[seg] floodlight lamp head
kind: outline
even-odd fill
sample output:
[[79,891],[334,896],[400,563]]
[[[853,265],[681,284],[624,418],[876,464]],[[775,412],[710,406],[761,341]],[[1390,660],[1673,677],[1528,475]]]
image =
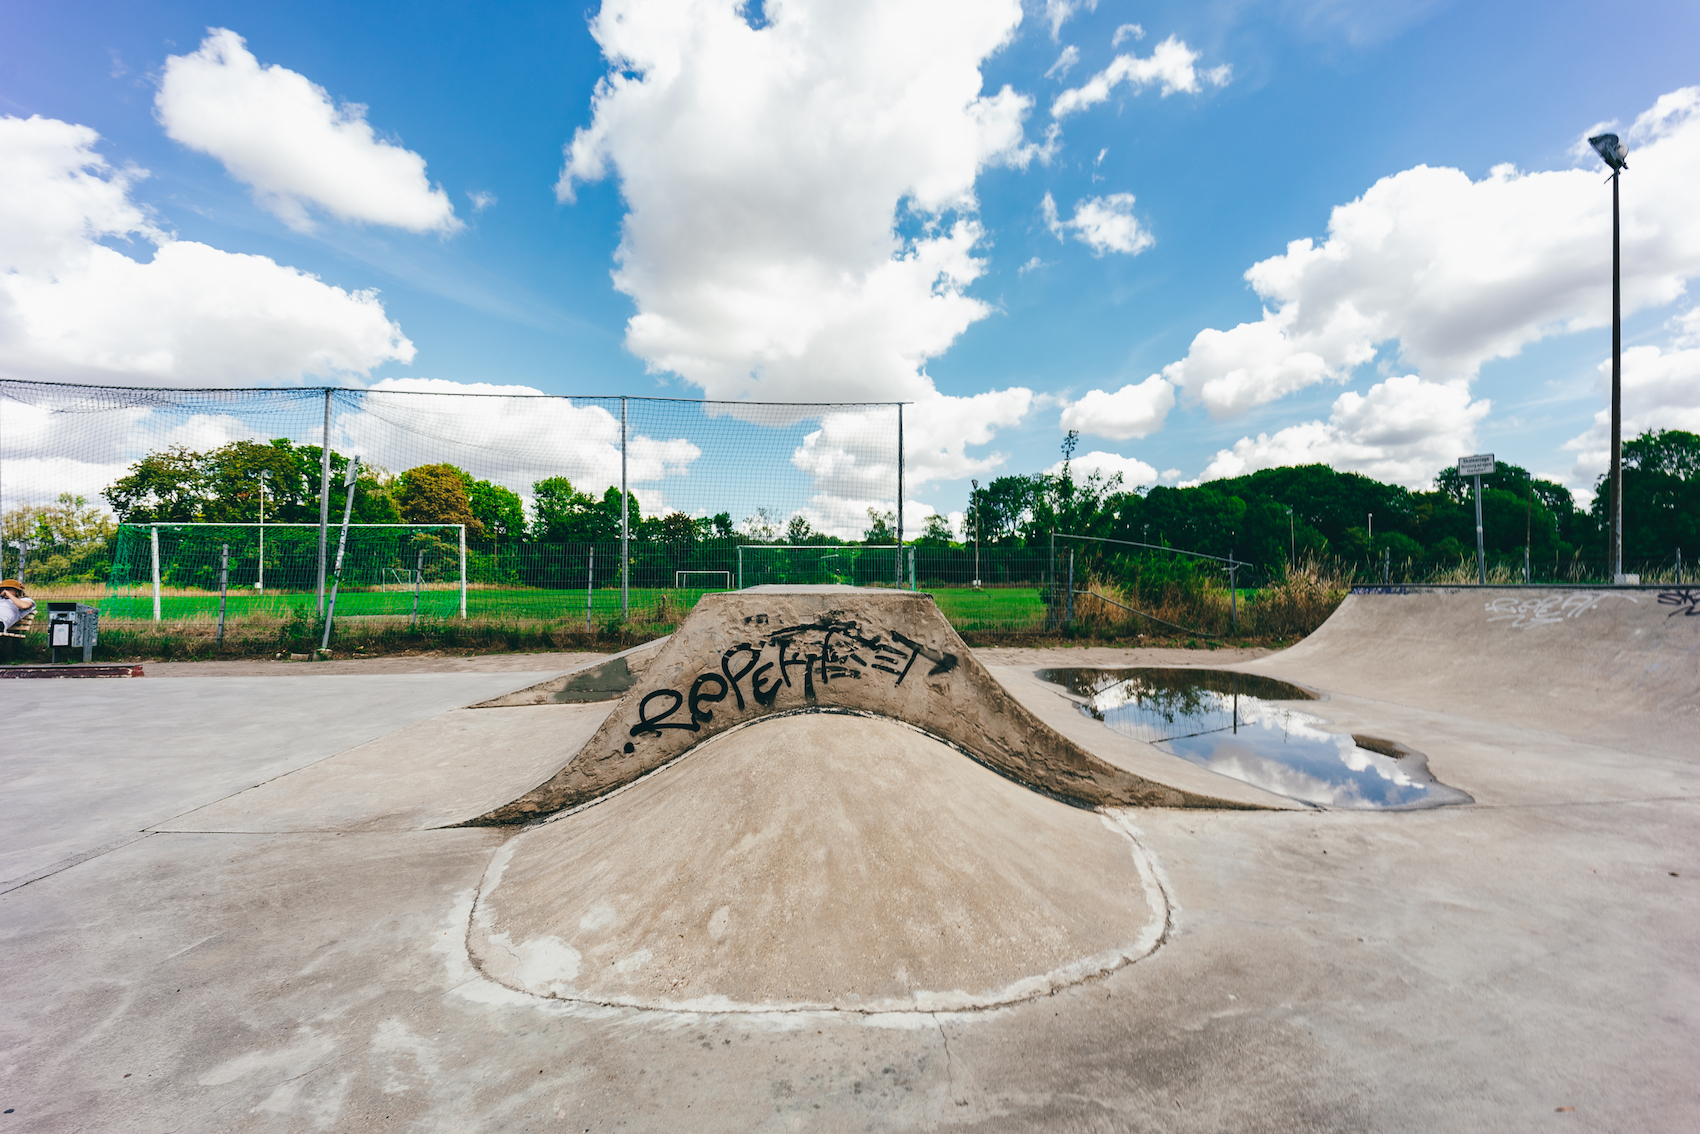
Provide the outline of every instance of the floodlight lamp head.
[[1589,143],[1606,163],[1615,171],[1627,169],[1627,150],[1620,140],[1618,135],[1610,133],[1589,137]]

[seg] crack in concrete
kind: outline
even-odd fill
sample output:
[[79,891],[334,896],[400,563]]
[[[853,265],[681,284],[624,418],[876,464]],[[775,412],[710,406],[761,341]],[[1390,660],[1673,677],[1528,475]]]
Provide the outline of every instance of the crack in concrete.
[[954,1063],[948,1040],[948,1036],[936,1012],[930,1014],[938,1030],[947,1062],[947,1092],[956,1106],[968,1106],[968,1099],[958,1097],[954,1084]]

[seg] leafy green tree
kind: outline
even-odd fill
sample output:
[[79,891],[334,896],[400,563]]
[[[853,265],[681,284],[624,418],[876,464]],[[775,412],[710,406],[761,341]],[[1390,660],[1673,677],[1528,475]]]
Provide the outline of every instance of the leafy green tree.
[[595,506],[596,500],[588,494],[578,491],[566,477],[558,476],[544,479],[533,483],[533,521],[531,527],[533,538],[553,543],[576,542],[583,538],[579,533],[584,530],[583,514]]
[[7,511],[0,523],[7,539],[6,562],[0,566],[0,574],[13,575],[18,571],[16,543],[21,540],[29,546],[25,557],[27,580],[98,581],[108,576],[117,526],[109,515],[79,494],[61,493],[54,504],[20,506]]
[[[1679,548],[1686,566],[1700,556],[1700,435],[1678,430],[1648,431],[1623,443],[1623,491],[1624,551],[1625,559],[1660,561],[1673,558]],[[1610,500],[1609,478],[1600,477],[1590,515],[1598,535],[1599,546],[1603,548]]]
[[507,541],[524,539],[526,528],[523,502],[517,493],[487,480],[473,480],[468,476],[467,490],[471,512],[482,526],[484,535],[488,538]]
[[398,476],[394,499],[404,522],[416,524],[465,525],[468,536],[483,536],[484,526],[473,513],[467,489],[467,474],[452,464],[433,464],[415,467]]
[[926,518],[921,535],[912,541],[915,545],[930,547],[949,547],[954,545],[953,534],[947,517],[934,512]]
[[646,521],[646,526],[654,525],[654,538],[660,542],[678,545],[694,545],[702,536],[702,527],[698,521],[681,512],[675,511],[656,520]]
[[883,511],[870,507],[866,510],[869,518],[869,527],[864,531],[862,542],[870,544],[892,544],[896,542],[895,515],[894,511]]
[[309,522],[317,519],[318,453],[315,449],[310,466],[305,459],[305,454],[285,438],[266,443],[245,440],[233,442],[198,457],[204,501],[201,518],[211,522],[252,523],[260,519],[261,475],[265,477],[265,521],[270,522]]
[[182,445],[173,445],[164,450],[148,454],[130,466],[130,471],[102,492],[121,522],[136,523],[172,522],[193,522],[200,519],[205,502],[201,456]]
[[799,545],[808,543],[811,537],[815,534],[807,518],[799,514],[791,517],[786,526],[784,534],[784,542],[788,544]]

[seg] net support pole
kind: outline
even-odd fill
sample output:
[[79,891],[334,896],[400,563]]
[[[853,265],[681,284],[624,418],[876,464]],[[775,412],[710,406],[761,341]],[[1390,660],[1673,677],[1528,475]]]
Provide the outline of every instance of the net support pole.
[[621,584],[622,620],[629,620],[629,504],[627,474],[628,431],[627,416],[627,399],[622,396],[621,401],[621,540]]
[[744,586],[743,559],[744,546],[740,544],[736,546],[737,556],[737,575],[738,589],[742,590]]
[[216,641],[220,644],[224,641],[229,570],[229,548],[227,543],[221,546],[220,601]]
[[150,541],[151,575],[153,591],[153,619],[156,623],[161,621],[161,578],[158,525],[153,525],[150,529]]
[[321,455],[320,513],[317,555],[317,582],[316,587],[318,611],[322,616],[325,612],[326,563],[329,507],[331,452],[329,443],[332,413],[332,390],[328,386],[324,391],[324,401]]
[[467,616],[467,566],[466,525],[458,525],[459,590],[459,617],[464,620]]
[[348,465],[345,479],[347,486],[344,518],[341,526],[329,601],[325,613],[323,637],[320,650],[327,650],[334,620],[334,609],[342,572],[358,472],[359,460],[356,456]]
[[594,544],[589,550],[587,566],[586,613],[586,629],[588,633],[592,630],[593,620],[594,555]]
[[1613,214],[1612,271],[1612,385],[1611,392],[1610,519],[1609,568],[1614,584],[1622,582],[1623,566],[1623,490],[1621,428],[1622,352],[1619,217],[1619,170],[1615,169],[1611,177]]
[[415,582],[410,627],[416,627],[417,623],[422,581],[423,549],[419,548],[417,552],[415,576]]
[[905,475],[903,420],[903,403],[897,403],[897,495],[896,518],[896,540],[898,548],[897,565],[897,586],[901,590],[903,579],[904,509]]

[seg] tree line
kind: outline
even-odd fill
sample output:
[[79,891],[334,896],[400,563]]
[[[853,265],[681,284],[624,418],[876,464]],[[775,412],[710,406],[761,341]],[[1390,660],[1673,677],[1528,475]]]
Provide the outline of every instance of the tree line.
[[[1415,491],[1323,465],[1273,468],[1184,488],[1157,486],[1145,491],[1123,491],[1118,478],[1072,478],[1066,468],[1059,474],[1000,477],[971,495],[966,517],[970,534],[977,523],[984,546],[1026,546],[1056,531],[1168,546],[1270,566],[1308,557],[1444,561],[1475,556],[1474,483],[1451,467],[1441,470],[1428,490]],[[1647,432],[1624,443],[1624,551],[1627,561],[1670,562],[1679,551],[1687,564],[1700,552],[1700,435],[1669,429]],[[1483,482],[1484,545],[1492,556],[1521,556],[1525,548],[1539,561],[1604,558],[1609,487],[1602,476],[1590,508],[1579,509],[1569,489],[1503,461]]]
[[[1268,568],[1304,558],[1451,560],[1474,556],[1475,516],[1471,483],[1451,468],[1439,471],[1430,489],[1414,491],[1322,465],[1275,468],[1192,486],[1125,490],[1118,477],[1073,477],[1067,464],[1059,473],[1000,476],[970,495],[960,538],[938,514],[905,542],[928,548],[980,546],[1036,549],[1057,532],[1105,537],[1238,558]],[[233,442],[202,453],[178,445],[145,455],[102,493],[120,523],[252,523],[259,518],[263,474],[267,523],[318,523],[321,449],[278,440]],[[492,545],[610,543],[620,537],[621,493],[612,486],[597,496],[556,475],[533,483],[530,511],[517,493],[444,462],[397,472],[363,466],[355,484],[353,522],[465,525],[471,540]],[[1700,435],[1668,429],[1645,433],[1624,443],[1624,554],[1630,562],[1669,562],[1679,551],[1687,564],[1700,554]],[[1608,485],[1600,484],[1590,509],[1579,509],[1567,488],[1503,462],[1483,483],[1485,542],[1491,555],[1556,560],[1604,558]],[[36,577],[104,579],[116,532],[112,517],[83,497],[65,493],[56,504],[12,509],[4,518],[7,570],[16,570],[17,540],[26,540]],[[696,518],[677,512],[645,518],[636,494],[627,494],[630,536],[641,543],[687,545],[717,542],[815,544],[896,543],[893,514],[871,509],[860,542],[814,532],[803,516],[777,517],[762,509],[737,521],[729,512]],[[346,457],[332,450],[333,516],[339,518]]]

